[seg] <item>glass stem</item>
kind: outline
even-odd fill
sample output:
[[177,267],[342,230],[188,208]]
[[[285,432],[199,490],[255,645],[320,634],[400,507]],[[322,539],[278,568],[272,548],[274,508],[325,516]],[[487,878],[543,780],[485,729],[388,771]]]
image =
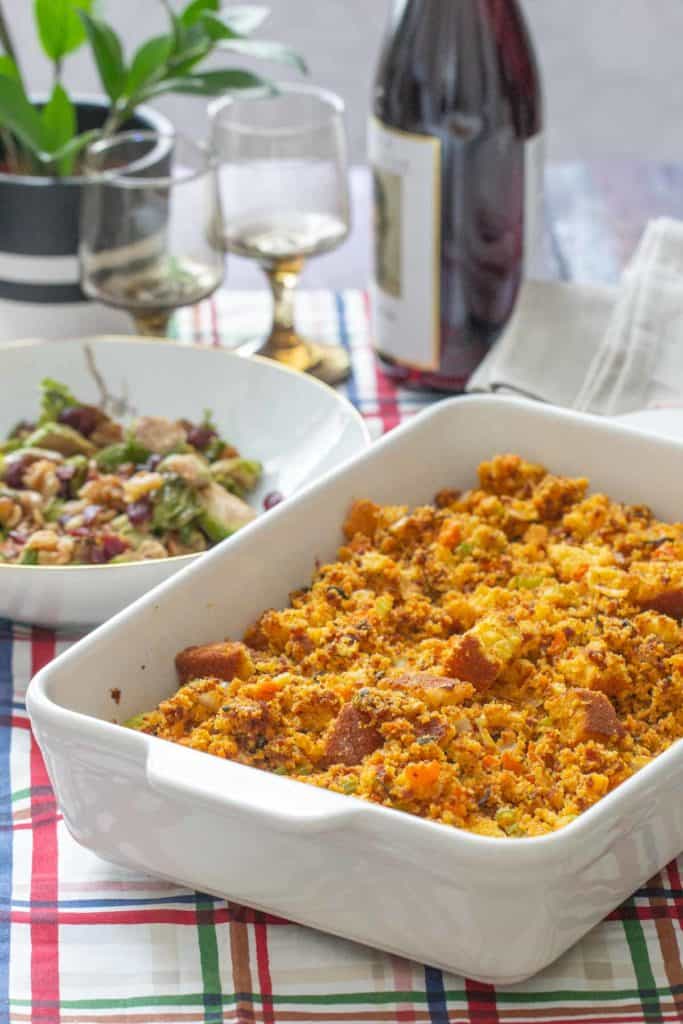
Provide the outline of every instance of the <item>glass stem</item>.
[[319,358],[314,355],[311,346],[298,335],[294,323],[294,293],[304,262],[303,258],[277,261],[264,267],[272,290],[274,306],[273,321],[270,335],[260,351],[264,355],[283,363],[292,368],[304,372],[308,371],[319,362]]
[[273,355],[279,351],[295,348],[303,343],[297,335],[294,324],[294,293],[304,262],[298,258],[269,264],[264,268],[272,291],[274,307],[271,333],[267,343],[268,354]]
[[167,311],[149,311],[151,312],[137,313],[132,314],[138,334],[151,337],[168,338],[168,328],[171,317],[171,313]]

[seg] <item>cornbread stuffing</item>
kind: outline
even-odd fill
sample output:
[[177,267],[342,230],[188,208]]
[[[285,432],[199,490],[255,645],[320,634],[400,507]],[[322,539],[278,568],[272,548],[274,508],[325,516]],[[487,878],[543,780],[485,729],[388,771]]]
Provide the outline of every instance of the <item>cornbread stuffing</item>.
[[479,466],[479,487],[463,493],[442,491],[433,505],[411,509],[357,500],[349,511],[337,562],[319,567],[310,586],[292,594],[289,609],[266,611],[239,642],[228,641],[181,651],[176,660],[181,686],[174,696],[127,724],[143,731],[202,751],[481,834],[498,837],[536,836],[561,828],[683,736],[683,525],[658,522],[647,507],[622,505],[601,494],[587,494],[588,480],[558,477],[513,455],[501,455]]

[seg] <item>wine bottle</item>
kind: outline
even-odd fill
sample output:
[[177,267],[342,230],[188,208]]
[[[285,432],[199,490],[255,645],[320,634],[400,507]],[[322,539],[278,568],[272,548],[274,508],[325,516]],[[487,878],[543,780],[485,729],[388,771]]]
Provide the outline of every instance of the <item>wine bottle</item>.
[[376,347],[385,372],[406,385],[459,392],[501,332],[514,308],[539,211],[542,188],[542,101],[540,80],[531,40],[517,0],[395,0],[377,75],[369,136],[369,155],[373,172],[375,265],[372,289]]

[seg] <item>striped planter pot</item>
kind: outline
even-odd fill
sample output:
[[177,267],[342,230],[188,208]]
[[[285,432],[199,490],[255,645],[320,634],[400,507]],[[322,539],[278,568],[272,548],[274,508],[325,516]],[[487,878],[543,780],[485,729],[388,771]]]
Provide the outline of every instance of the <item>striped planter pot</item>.
[[[83,184],[78,177],[59,179],[32,177],[0,173],[0,303],[83,304],[87,301],[79,285],[78,248],[79,238],[79,217]],[[80,131],[101,127],[110,106],[103,98],[75,96]],[[141,107],[126,127],[156,130],[171,134],[174,129],[166,117],[147,107]]]

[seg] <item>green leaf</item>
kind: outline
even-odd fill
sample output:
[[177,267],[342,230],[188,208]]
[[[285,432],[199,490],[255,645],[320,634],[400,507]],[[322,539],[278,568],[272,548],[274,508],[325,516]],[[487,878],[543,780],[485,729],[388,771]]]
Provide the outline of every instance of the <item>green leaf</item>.
[[200,20],[205,11],[210,11],[217,12],[220,8],[220,0],[194,0],[180,13],[180,21],[183,26],[188,27],[194,24]]
[[24,91],[21,83],[15,79],[0,75],[0,127],[8,128],[16,137],[34,153],[39,154],[42,150],[43,133],[41,117],[29,100]]
[[182,46],[173,53],[168,62],[168,71],[175,77],[186,74],[210,53],[214,44],[200,22],[183,31]]
[[17,67],[13,59],[6,55],[0,55],[0,75],[10,78],[20,83],[21,81],[20,75]]
[[230,5],[222,10],[221,15],[223,22],[239,35],[249,35],[259,27],[268,18],[270,11],[268,7],[257,5]]
[[166,11],[170,23],[174,41],[174,49],[178,49],[181,44],[183,31],[183,27],[179,16],[175,13],[171,4],[171,0],[160,0]]
[[85,30],[78,13],[79,9],[88,12],[92,9],[93,0],[35,0],[34,4],[35,16],[40,40],[47,57],[56,62],[80,47],[86,39]]
[[102,133],[98,130],[91,130],[74,137],[64,145],[60,147],[52,154],[42,153],[38,154],[41,160],[51,162],[60,161],[63,159],[72,159],[91,142],[100,137]]
[[103,86],[112,101],[116,102],[122,94],[126,83],[126,71],[121,42],[118,36],[112,28],[102,21],[93,17],[82,11],[80,15],[88,37]]
[[218,41],[226,39],[239,39],[243,37],[229,26],[218,16],[212,13],[204,13],[201,19],[201,24],[207,36],[213,41]]
[[[58,82],[54,87],[49,101],[43,108],[40,114],[43,134],[43,149],[50,154],[54,154],[73,139],[77,131],[77,119],[75,109],[67,93]],[[64,176],[69,175],[73,169],[73,155],[67,155],[56,161],[58,175]]]
[[262,93],[274,93],[276,90],[273,84],[267,80],[250,72],[236,69],[225,69],[171,78],[160,82],[144,93],[144,99],[150,99],[165,93],[172,93],[205,96],[213,96],[235,90],[253,90]]
[[125,86],[125,92],[128,97],[134,97],[145,84],[156,82],[164,75],[167,61],[173,49],[173,37],[169,35],[163,35],[151,39],[140,47],[133,59],[127,78]]
[[303,74],[308,74],[308,68],[304,59],[293,50],[277,42],[262,40],[240,39],[226,39],[219,44],[220,48],[245,56],[270,61],[292,64]]

